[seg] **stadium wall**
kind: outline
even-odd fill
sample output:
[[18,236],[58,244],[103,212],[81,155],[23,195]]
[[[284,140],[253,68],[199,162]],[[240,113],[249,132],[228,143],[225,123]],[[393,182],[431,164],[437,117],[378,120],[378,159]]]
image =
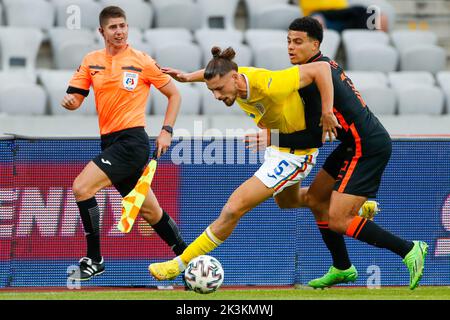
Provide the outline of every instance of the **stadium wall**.
[[[71,188],[72,182],[83,166],[99,152],[99,139],[77,139],[2,137],[0,143],[0,287],[57,286],[70,286],[67,277],[85,251],[84,234]],[[411,140],[394,140],[392,157],[384,175],[378,198],[382,211],[376,218],[377,223],[400,236],[411,240],[418,239],[427,241],[430,247],[422,285],[450,285],[450,140],[441,139]],[[281,211],[271,199],[246,215],[228,240],[211,254],[222,262],[225,270],[225,285],[282,285],[305,284],[311,279],[324,273],[332,262],[310,212],[304,209]],[[238,139],[224,139],[202,140],[185,139],[173,141],[171,150],[160,159],[153,184],[153,188],[162,206],[178,223],[187,243],[191,242],[215,219],[233,190],[254,173],[262,160],[262,154],[249,153]],[[106,263],[106,272],[88,283],[89,286],[148,286],[181,284],[180,278],[173,282],[157,282],[149,276],[147,269],[149,263],[172,258],[173,254],[143,220],[138,220],[130,234],[122,234],[115,228],[120,215],[120,196],[112,187],[96,195],[102,213],[101,222],[102,248]],[[388,251],[371,247],[352,239],[347,239],[349,254],[360,275],[355,285],[364,286],[376,280],[382,285],[407,285],[409,280],[407,269],[398,257]],[[303,185],[308,185],[335,144],[327,143],[321,150],[317,165]]]

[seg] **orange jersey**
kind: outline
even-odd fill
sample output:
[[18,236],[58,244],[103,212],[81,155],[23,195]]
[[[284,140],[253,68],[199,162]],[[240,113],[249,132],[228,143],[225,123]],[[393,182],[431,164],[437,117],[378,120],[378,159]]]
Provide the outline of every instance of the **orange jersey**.
[[71,79],[67,93],[79,93],[87,97],[91,85],[94,91],[96,107],[99,119],[100,134],[102,135],[134,127],[145,127],[145,110],[150,87],[152,83],[158,89],[170,82],[170,77],[162,72],[151,57],[145,53],[134,49],[129,46],[124,51],[114,56],[107,54],[106,49],[90,52],[84,58],[80,66]]

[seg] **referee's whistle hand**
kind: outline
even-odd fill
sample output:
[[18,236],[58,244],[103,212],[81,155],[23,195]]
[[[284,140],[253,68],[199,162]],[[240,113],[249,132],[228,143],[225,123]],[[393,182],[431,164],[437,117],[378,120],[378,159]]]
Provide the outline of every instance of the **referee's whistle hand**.
[[168,149],[171,143],[172,138],[171,134],[164,130],[163,129],[158,137],[157,136],[156,142],[156,146],[158,151],[157,154],[157,158],[158,158],[164,154]]
[[78,100],[76,99],[74,95],[70,94],[67,94],[63,99],[61,102],[61,105],[65,108],[69,110],[74,110],[78,108],[79,106]]

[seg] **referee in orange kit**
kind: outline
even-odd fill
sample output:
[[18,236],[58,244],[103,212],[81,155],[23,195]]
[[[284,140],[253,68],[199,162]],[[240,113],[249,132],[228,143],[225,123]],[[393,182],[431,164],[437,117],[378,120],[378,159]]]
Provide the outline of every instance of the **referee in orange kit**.
[[[127,44],[128,28],[125,12],[120,7],[110,6],[103,9],[99,16],[100,25],[99,30],[105,41],[105,49],[88,53],[84,58],[81,65],[73,76],[61,105],[68,110],[74,110],[80,107],[91,86],[93,87],[100,128],[102,152],[88,164],[76,178],[73,184],[73,191],[80,213],[87,240],[87,255],[80,259],[80,272],[70,277],[75,280],[88,280],[105,271],[104,260],[100,252],[99,209],[94,195],[101,189],[113,185],[124,198],[134,188],[148,161],[150,152],[148,135],[145,130],[145,112],[150,86],[153,85],[169,99],[163,127],[156,140],[157,156],[164,154],[170,146],[173,128],[180,106],[181,98],[170,77],[162,73],[153,59],[145,53],[134,49]],[[186,246],[174,221],[160,206],[154,194],[150,188],[140,212],[156,232],[172,249],[176,255],[181,254]]]

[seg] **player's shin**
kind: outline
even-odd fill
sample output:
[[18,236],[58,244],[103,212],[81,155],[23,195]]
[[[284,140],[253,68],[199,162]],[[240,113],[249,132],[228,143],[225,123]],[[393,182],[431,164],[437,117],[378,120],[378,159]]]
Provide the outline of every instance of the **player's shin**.
[[187,246],[182,238],[181,234],[177,225],[173,219],[163,210],[162,216],[160,220],[155,224],[151,226],[155,231],[161,238],[164,241],[168,244],[176,255],[181,255]]
[[205,255],[219,246],[223,241],[216,237],[212,232],[209,226],[205,231],[186,248],[183,253],[178,257],[185,266],[194,258],[201,255]]
[[345,270],[351,267],[351,263],[348,254],[346,246],[345,241],[342,235],[330,230],[328,225],[328,221],[316,221],[323,240],[326,245],[332,256],[333,264],[334,267],[340,270]]
[[404,258],[413,247],[415,245],[410,241],[404,240],[385,230],[372,221],[358,216],[354,216],[346,231],[346,235],[380,248],[385,248],[395,253]]
[[77,202],[77,203],[85,232],[87,243],[87,257],[91,259],[96,262],[101,262],[100,243],[99,220],[99,209],[95,197],[92,198],[82,201]]

